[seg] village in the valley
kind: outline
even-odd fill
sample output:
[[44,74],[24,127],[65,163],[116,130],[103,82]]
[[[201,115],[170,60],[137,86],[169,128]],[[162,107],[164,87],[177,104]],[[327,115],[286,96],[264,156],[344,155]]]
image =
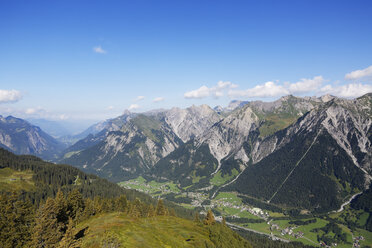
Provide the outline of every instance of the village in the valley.
[[[231,228],[238,229],[242,229],[258,233],[269,237],[274,240],[279,240],[286,242],[302,239],[313,245],[324,247],[345,247],[334,243],[331,245],[327,245],[323,242],[317,242],[316,240],[308,238],[303,231],[298,230],[300,226],[296,225],[285,225],[276,223],[273,219],[272,213],[269,212],[256,207],[245,204],[234,193],[224,192],[219,192],[212,200],[206,192],[201,190],[195,192],[193,191],[186,191],[182,192],[177,185],[168,182],[160,183],[153,181],[147,182],[144,178],[140,177],[136,179],[119,183],[123,187],[140,191],[149,194],[154,197],[164,197],[169,194],[177,194],[176,198],[188,199],[189,203],[178,203],[182,206],[193,209],[197,208],[201,209],[199,214],[206,214],[208,209],[213,209],[216,213],[215,220],[222,222],[223,216],[233,221],[227,223]],[[257,220],[263,228],[265,230],[258,230],[255,228],[251,227],[238,219],[252,219],[252,218]],[[366,239],[361,235],[353,237],[352,248],[361,248],[361,242]]]

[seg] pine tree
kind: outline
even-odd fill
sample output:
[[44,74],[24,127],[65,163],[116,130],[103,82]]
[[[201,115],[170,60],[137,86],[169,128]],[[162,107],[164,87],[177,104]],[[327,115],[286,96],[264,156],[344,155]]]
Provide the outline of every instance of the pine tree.
[[141,217],[141,212],[139,208],[138,204],[132,203],[131,205],[130,203],[130,208],[128,214],[130,217],[137,218]]
[[96,211],[94,207],[94,201],[89,198],[85,199],[85,204],[84,202],[85,208],[83,216],[84,219],[91,217],[89,216],[94,216],[96,213]]
[[212,211],[210,210],[208,210],[206,217],[204,220],[204,224],[207,225],[214,225],[215,223],[215,219]]
[[166,207],[165,207],[162,199],[159,199],[156,207],[156,215],[159,216],[164,216],[168,215],[168,211],[167,211]]
[[147,216],[148,217],[154,217],[155,215],[155,210],[152,204],[151,203],[148,209]]
[[75,188],[69,193],[67,201],[67,204],[69,212],[69,216],[73,218],[74,219],[78,219],[81,217],[84,210],[84,201],[80,192]]
[[127,199],[125,195],[121,195],[118,199],[117,197],[116,204],[116,210],[120,211],[125,212],[127,211],[128,203]]
[[103,208],[102,203],[103,202],[101,198],[102,197],[96,196],[98,197],[95,197],[93,201],[93,205],[95,210],[95,214],[99,214],[103,212]]
[[56,212],[56,216],[58,223],[59,223],[63,226],[61,227],[63,231],[66,231],[67,226],[69,217],[67,212],[68,212],[66,199],[65,199],[63,194],[61,190],[59,190],[56,195],[55,200],[54,198]]
[[37,214],[36,219],[36,223],[33,234],[33,243],[35,247],[46,247],[44,248],[54,247],[62,239],[63,235],[63,226],[60,222],[58,224],[57,213],[54,199],[48,198],[45,204],[40,207]]
[[1,194],[0,197],[0,243],[2,247],[22,247],[26,246],[31,240],[31,231],[34,221],[34,212],[32,206],[28,201],[19,200],[20,194],[16,192],[12,192],[9,196],[5,194]]
[[64,236],[60,242],[58,246],[58,248],[76,248],[80,247],[80,243],[79,241],[75,239],[75,224],[71,217],[69,218],[66,232]]

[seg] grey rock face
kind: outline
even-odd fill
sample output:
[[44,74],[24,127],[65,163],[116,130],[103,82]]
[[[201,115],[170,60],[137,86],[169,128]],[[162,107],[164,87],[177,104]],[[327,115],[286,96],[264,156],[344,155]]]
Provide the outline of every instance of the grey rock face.
[[184,142],[186,142],[193,138],[201,135],[213,125],[217,122],[223,118],[207,105],[194,106],[186,109],[173,108],[170,110],[165,112],[165,121],[172,129],[175,134]]

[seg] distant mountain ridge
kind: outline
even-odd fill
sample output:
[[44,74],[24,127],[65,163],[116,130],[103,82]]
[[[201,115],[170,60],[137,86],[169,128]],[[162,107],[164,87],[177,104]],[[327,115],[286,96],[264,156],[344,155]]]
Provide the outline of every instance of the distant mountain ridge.
[[51,160],[56,159],[59,155],[60,152],[65,146],[61,143],[46,133],[38,127],[30,124],[30,123],[22,119],[11,116],[5,117],[0,116],[0,143],[2,147],[8,150],[17,154],[29,154],[39,156],[44,159]]

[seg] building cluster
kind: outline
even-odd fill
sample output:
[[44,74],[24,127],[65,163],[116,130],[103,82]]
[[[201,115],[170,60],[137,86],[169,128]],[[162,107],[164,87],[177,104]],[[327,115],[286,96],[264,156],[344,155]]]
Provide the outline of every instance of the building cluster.
[[250,208],[246,209],[252,214],[258,217],[262,218],[266,221],[270,216],[269,216],[268,212],[265,212],[259,208]]
[[366,239],[362,236],[356,236],[358,237],[353,237],[353,246],[351,247],[360,248],[361,246],[360,241],[362,241]]
[[270,225],[270,231],[274,231],[275,230],[280,231],[282,236],[286,235],[290,235],[296,238],[302,238],[304,235],[304,233],[300,231],[296,232],[294,232],[294,229],[298,227],[295,226],[291,227],[287,227],[283,229],[281,229],[279,225],[274,223],[271,223],[271,220],[266,223],[269,225]]

